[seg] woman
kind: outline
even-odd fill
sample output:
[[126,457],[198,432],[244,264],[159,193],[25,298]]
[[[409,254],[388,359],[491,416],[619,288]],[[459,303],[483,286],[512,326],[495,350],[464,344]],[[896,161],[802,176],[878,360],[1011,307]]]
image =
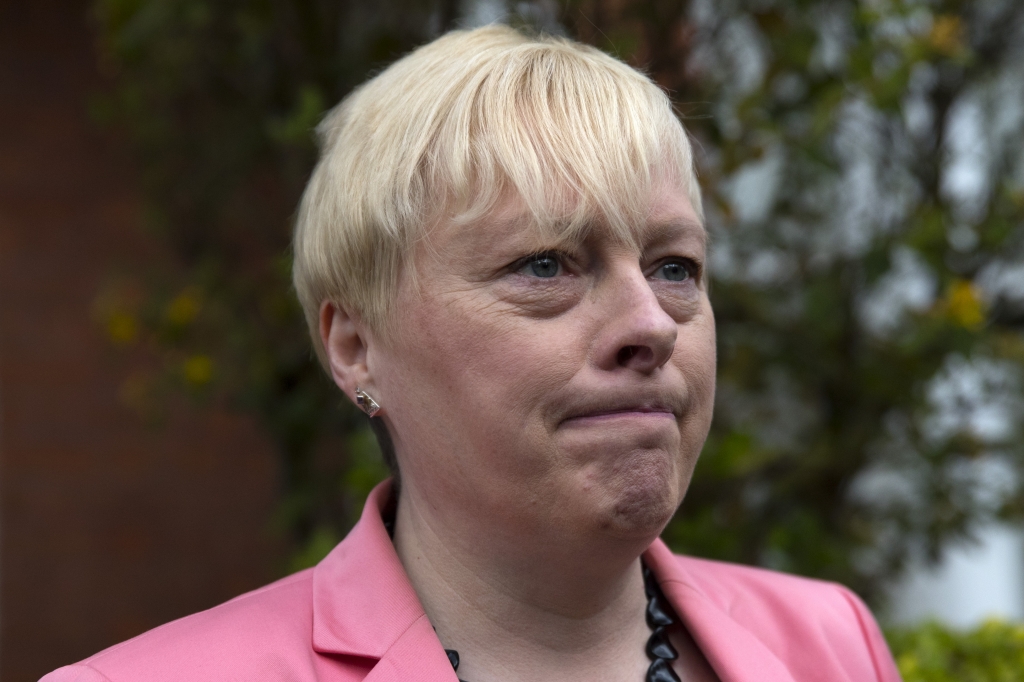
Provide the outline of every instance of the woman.
[[706,290],[706,237],[688,140],[664,93],[641,74],[596,50],[562,40],[530,39],[504,27],[449,34],[396,63],[345,100],[322,124],[323,154],[302,200],[295,237],[295,282],[320,359],[340,388],[370,416],[394,476],[372,492],[358,526],[317,567],[153,631],[45,677],[46,682],[229,680],[466,680],[470,682],[559,680],[894,681],[899,677],[875,622],[859,600],[840,586],[738,566],[674,556],[657,537],[682,501],[711,420],[715,369],[714,321]]

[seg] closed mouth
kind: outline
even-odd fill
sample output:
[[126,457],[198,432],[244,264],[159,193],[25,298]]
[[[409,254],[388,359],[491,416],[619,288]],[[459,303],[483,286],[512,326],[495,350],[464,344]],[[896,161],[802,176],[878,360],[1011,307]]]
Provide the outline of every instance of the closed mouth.
[[563,422],[576,422],[586,420],[595,420],[612,419],[620,417],[663,418],[676,418],[674,413],[669,407],[658,405],[635,405],[618,408],[585,412],[567,418]]

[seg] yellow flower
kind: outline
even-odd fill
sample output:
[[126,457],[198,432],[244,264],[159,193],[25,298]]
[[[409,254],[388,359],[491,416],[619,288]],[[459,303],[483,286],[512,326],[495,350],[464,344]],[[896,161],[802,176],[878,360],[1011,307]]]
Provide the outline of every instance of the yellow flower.
[[897,665],[901,675],[906,678],[912,676],[918,672],[920,666],[918,658],[912,653],[907,652],[899,656],[897,661]]
[[907,680],[912,678],[916,679],[921,671],[921,660],[914,654],[908,651],[900,654],[896,661],[896,666],[899,670],[900,676]]
[[128,345],[134,342],[138,333],[138,326],[134,317],[128,313],[119,311],[113,313],[108,317],[107,324],[107,332],[108,336],[113,343],[117,345]]
[[182,370],[186,382],[197,387],[205,385],[212,379],[213,369],[213,361],[209,356],[198,354],[189,358],[184,362]]
[[977,329],[985,322],[985,307],[977,288],[973,283],[965,280],[956,280],[950,285],[945,302],[949,317],[957,324],[968,329]]
[[173,299],[168,305],[165,311],[165,316],[168,322],[176,326],[183,326],[188,324],[193,321],[198,314],[200,307],[200,303],[199,298],[195,291],[190,290],[186,290]]
[[963,36],[963,27],[961,19],[957,16],[951,15],[939,15],[934,21],[928,39],[931,46],[938,52],[948,55],[952,55],[961,51],[964,47]]

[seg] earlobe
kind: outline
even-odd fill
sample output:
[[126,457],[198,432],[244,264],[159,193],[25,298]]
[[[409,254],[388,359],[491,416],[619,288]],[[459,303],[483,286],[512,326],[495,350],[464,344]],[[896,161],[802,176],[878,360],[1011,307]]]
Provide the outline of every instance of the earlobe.
[[365,334],[357,319],[351,315],[342,307],[330,301],[324,301],[320,306],[319,321],[320,339],[324,347],[333,380],[350,397],[354,396],[356,387],[371,384],[366,361],[367,349]]

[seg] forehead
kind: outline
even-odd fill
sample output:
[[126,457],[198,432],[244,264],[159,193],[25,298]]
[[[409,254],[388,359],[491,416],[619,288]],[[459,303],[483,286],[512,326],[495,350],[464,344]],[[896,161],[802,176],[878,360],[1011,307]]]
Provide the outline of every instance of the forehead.
[[499,251],[504,247],[511,249],[535,248],[539,250],[579,245],[595,240],[608,240],[620,242],[640,253],[663,242],[685,240],[690,246],[705,250],[707,242],[707,233],[684,189],[671,186],[660,186],[653,191],[642,215],[615,224],[598,211],[582,215],[577,214],[558,219],[541,220],[530,213],[522,201],[514,197],[506,198],[481,217],[466,221],[457,219],[440,222],[426,239],[435,248],[472,252]]

